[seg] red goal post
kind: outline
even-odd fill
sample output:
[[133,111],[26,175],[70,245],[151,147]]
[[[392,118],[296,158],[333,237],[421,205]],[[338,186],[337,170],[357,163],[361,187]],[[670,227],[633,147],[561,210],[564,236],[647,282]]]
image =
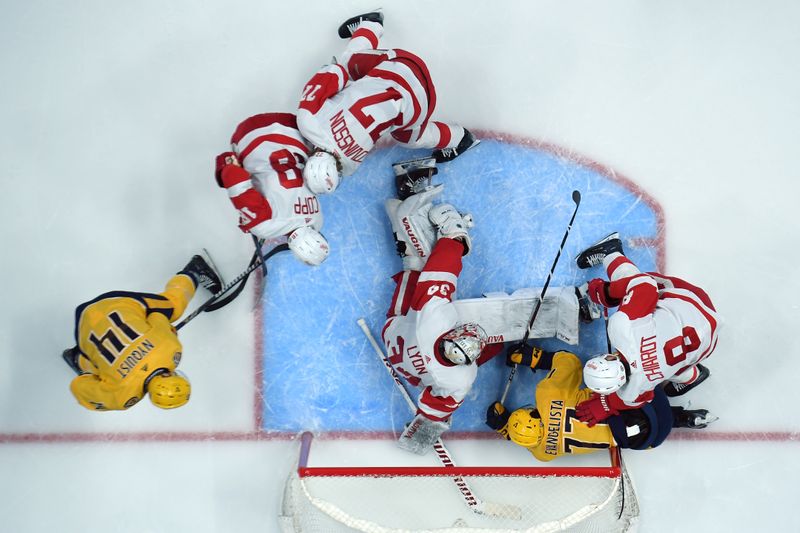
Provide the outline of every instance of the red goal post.
[[[285,487],[280,522],[284,532],[307,533],[319,532],[418,533],[485,533],[571,531],[578,532],[634,532],[638,523],[639,507],[633,486],[617,449],[610,449],[610,466],[531,466],[517,467],[451,466],[429,467],[407,466],[308,466],[313,436],[307,432],[302,435],[297,469],[290,476]],[[470,492],[487,508],[502,509],[501,513],[481,513],[469,497]]]

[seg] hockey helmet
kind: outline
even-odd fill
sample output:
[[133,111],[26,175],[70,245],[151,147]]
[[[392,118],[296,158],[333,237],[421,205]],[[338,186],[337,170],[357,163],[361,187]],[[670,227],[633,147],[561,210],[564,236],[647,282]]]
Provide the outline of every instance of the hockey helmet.
[[512,442],[519,445],[527,448],[537,446],[542,440],[544,431],[541,419],[538,412],[535,408],[529,406],[515,410],[510,416],[507,423],[508,436]]
[[484,329],[476,323],[465,323],[459,325],[444,335],[442,339],[444,356],[453,363],[459,365],[470,364],[477,360],[487,343],[487,336]]
[[317,150],[310,157],[306,163],[303,172],[303,176],[305,183],[309,190],[315,194],[324,194],[332,192],[336,189],[339,184],[341,176],[338,162],[335,156],[327,151]]
[[309,226],[302,226],[289,234],[288,239],[288,244],[290,249],[297,259],[306,264],[313,266],[318,266],[329,256],[329,246],[325,237],[313,228]]
[[610,394],[618,390],[625,384],[627,379],[625,367],[617,353],[601,355],[588,360],[583,369],[583,376],[586,386],[590,389],[601,394]]
[[191,390],[191,386],[189,381],[181,372],[165,370],[152,376],[148,381],[146,385],[146,389],[149,394],[150,400],[156,406],[163,409],[171,409],[183,406],[189,401]]

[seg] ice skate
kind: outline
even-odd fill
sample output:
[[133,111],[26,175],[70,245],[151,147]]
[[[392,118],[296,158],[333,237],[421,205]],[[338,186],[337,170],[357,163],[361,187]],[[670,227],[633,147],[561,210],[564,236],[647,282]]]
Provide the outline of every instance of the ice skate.
[[677,383],[671,382],[664,386],[664,391],[668,397],[675,397],[680,396],[688,392],[710,377],[710,370],[706,367],[698,363],[696,367],[698,371],[698,375],[693,381],[686,383]]
[[201,286],[207,289],[210,293],[215,294],[219,292],[222,288],[222,282],[220,276],[204,257],[200,255],[194,255],[190,261],[179,273],[185,274],[192,278],[197,286]]
[[436,166],[436,160],[432,157],[424,157],[415,159],[397,162],[392,165],[396,179],[397,199],[404,200],[417,193],[424,191],[426,187],[431,184],[431,178],[439,172]]
[[586,249],[576,257],[577,266],[581,269],[585,269],[602,264],[606,256],[614,252],[623,253],[622,245],[618,231],[610,234],[595,244]]
[[470,131],[464,128],[464,133],[462,138],[458,145],[454,148],[446,148],[439,150],[435,150],[432,154],[437,163],[450,162],[464,152],[478,145],[480,142]]
[[376,22],[382,25],[383,24],[384,16],[382,12],[371,12],[358,15],[350,18],[341,24],[338,29],[338,36],[343,39],[347,39],[351,37],[361,23],[361,22],[366,21]]
[[681,428],[702,429],[706,427],[710,424],[720,418],[709,413],[709,411],[704,409],[693,410],[689,410],[682,408],[673,408],[673,427]]

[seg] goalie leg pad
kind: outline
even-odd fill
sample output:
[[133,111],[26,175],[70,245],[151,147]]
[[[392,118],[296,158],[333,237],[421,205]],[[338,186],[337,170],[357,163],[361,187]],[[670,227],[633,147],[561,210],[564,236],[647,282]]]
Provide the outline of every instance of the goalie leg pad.
[[411,422],[405,429],[398,442],[398,446],[402,449],[419,455],[423,455],[428,452],[443,433],[450,428],[449,422],[435,421],[428,418],[421,414],[417,414]]
[[405,270],[421,270],[430,255],[433,246],[436,240],[435,229],[428,216],[434,198],[441,194],[444,186],[438,185],[413,195],[402,202],[396,199],[390,199],[386,201],[385,206],[398,247],[398,254],[402,257]]

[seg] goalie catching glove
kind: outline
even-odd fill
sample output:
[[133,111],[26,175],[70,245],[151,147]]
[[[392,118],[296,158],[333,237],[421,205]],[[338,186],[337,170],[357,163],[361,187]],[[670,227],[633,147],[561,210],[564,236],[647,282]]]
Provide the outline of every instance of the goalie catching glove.
[[473,219],[471,214],[462,214],[457,211],[453,205],[444,203],[435,206],[431,208],[428,214],[431,223],[437,227],[438,238],[450,238],[462,242],[464,249],[463,255],[466,256],[469,252],[471,248],[471,241],[468,230],[474,226]]
[[398,446],[402,449],[420,455],[427,453],[444,432],[450,428],[450,421],[435,421],[430,419],[419,413],[415,417],[406,427],[398,442]]

